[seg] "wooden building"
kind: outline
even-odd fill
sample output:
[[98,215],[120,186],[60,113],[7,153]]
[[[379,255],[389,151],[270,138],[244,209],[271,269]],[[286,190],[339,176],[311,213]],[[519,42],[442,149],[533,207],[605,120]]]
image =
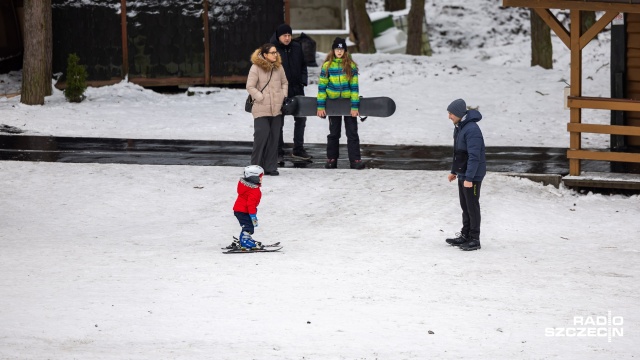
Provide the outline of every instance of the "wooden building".
[[[570,95],[568,99],[570,117],[567,129],[570,133],[570,144],[567,153],[570,163],[570,175],[581,175],[581,160],[609,161],[612,165],[612,171],[640,173],[640,0],[503,0],[504,6],[533,8],[571,51]],[[612,89],[610,98],[582,96],[582,49],[612,21],[612,61],[611,65]],[[607,151],[596,151],[582,148],[581,139],[582,133],[611,134],[611,148]],[[611,112],[611,125],[589,124],[587,119],[583,119],[582,109],[598,109]],[[581,33],[581,11],[596,11],[604,13],[591,28]],[[552,9],[565,9],[570,11],[570,29],[565,28],[550,10]]]

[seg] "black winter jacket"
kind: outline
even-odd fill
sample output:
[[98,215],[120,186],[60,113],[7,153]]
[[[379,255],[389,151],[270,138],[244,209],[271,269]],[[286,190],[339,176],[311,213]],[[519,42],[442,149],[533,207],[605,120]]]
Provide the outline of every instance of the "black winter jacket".
[[297,41],[292,40],[289,45],[286,46],[280,42],[274,33],[269,41],[275,45],[282,59],[282,65],[285,71],[286,76],[289,83],[288,93],[288,97],[292,97],[298,95],[304,95],[304,86],[307,86],[308,82],[308,76],[307,67],[302,47]]

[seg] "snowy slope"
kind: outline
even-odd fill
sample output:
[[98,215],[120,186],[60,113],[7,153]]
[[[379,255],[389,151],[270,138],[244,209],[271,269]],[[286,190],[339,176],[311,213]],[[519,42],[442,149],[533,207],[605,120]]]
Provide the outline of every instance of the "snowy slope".
[[[638,356],[640,301],[638,226],[640,197],[578,195],[570,191],[489,173],[483,184],[482,206],[483,216],[482,250],[466,253],[443,242],[461,226],[456,185],[446,182],[446,172],[404,171],[282,169],[281,176],[265,178],[256,239],[284,242],[283,252],[270,254],[224,255],[221,249],[240,231],[231,209],[240,168],[224,167],[150,166],[0,162],[0,193],[3,200],[0,239],[0,323],[0,358],[5,359],[563,359],[630,359]],[[575,328],[574,318],[606,317],[609,313],[624,320],[622,326],[588,326],[622,329],[623,337],[547,336],[548,329]]]

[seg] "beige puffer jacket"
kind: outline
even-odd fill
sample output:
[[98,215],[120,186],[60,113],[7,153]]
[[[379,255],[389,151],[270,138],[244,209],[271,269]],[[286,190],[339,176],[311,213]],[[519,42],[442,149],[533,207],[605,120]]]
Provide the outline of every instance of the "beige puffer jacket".
[[[277,61],[272,63],[262,57],[260,53],[260,49],[256,49],[250,58],[253,64],[250,69],[246,85],[246,89],[255,101],[252,108],[252,114],[254,118],[269,116],[276,116],[281,114],[281,107],[285,97],[288,92],[288,84],[279,53],[277,56]],[[262,92],[259,91],[268,83]],[[273,68],[273,74],[270,73]],[[268,80],[271,75],[271,81]]]

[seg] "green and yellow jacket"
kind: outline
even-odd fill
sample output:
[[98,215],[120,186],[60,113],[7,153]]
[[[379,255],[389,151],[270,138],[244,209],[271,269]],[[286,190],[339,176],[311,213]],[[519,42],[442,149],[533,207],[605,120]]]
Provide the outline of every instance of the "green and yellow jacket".
[[326,99],[348,98],[351,99],[351,110],[359,110],[359,99],[358,70],[356,65],[352,63],[352,78],[348,79],[342,68],[342,59],[336,58],[331,63],[325,62],[322,66],[319,81],[317,99],[317,110],[325,110],[326,106]]

